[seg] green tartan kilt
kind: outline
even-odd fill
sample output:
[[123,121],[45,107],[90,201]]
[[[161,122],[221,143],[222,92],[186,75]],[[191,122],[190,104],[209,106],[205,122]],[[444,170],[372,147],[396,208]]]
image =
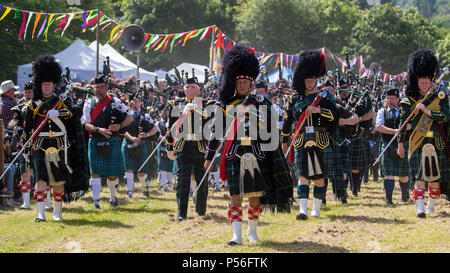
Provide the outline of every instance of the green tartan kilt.
[[167,152],[165,147],[160,147],[162,146],[158,147],[158,154],[157,158],[158,162],[158,171],[163,171],[172,172],[174,163],[174,160],[170,160],[167,156]]
[[[450,178],[450,170],[449,161],[445,153],[445,149],[439,150],[434,143],[434,139],[425,138],[422,145],[417,148],[412,155],[410,160],[410,164],[411,170],[415,177],[414,176],[415,181],[423,181],[421,166],[422,148],[425,143],[424,142],[434,144],[438,159],[439,169],[441,176],[439,180],[433,182],[449,182]],[[407,150],[405,147],[405,151]]]
[[[137,173],[139,169],[146,160],[148,158],[149,154],[147,144],[143,143],[139,146],[142,151],[142,157],[138,160],[136,160],[129,156],[126,145],[129,144],[125,139],[122,142],[121,151],[123,158],[125,170],[133,170],[133,172]],[[140,172],[144,173],[148,173],[149,171],[149,162],[147,162]]]
[[338,143],[334,143],[333,140],[330,144],[331,148],[332,158],[333,159],[327,160],[326,170],[327,168],[327,177],[332,180],[343,180],[343,175],[344,171],[343,162],[342,158],[343,158],[342,150],[341,145],[340,147]]
[[349,152],[350,142],[346,140],[340,147],[340,151],[343,169],[344,174],[345,173],[349,173],[351,171],[350,164],[350,154]]
[[[330,139],[330,143],[325,149],[321,150],[321,154],[323,162],[324,168],[325,176],[333,176],[337,174],[332,171],[328,169],[332,167],[332,166],[339,163],[335,162],[335,155],[333,151],[333,147]],[[302,176],[305,176],[302,174],[303,168],[303,162],[304,158],[303,155],[304,149],[304,145],[299,148],[295,148],[294,159],[294,163],[293,167],[296,181]],[[306,134],[304,142],[305,143],[310,140],[315,140],[315,135],[310,134]]]
[[[241,156],[247,153],[253,153],[252,146],[239,146],[235,155],[226,159],[226,173],[227,181],[229,188],[230,195],[238,195],[241,193],[240,186],[240,171],[241,165],[240,163],[241,159],[237,155]],[[267,161],[257,158],[257,163],[261,172],[261,175],[270,179],[271,174],[269,166],[265,166],[265,162]],[[264,192],[265,186],[264,184],[260,185],[255,185],[255,188],[260,189]],[[250,193],[244,191],[244,194]],[[244,185],[244,189],[246,188]]]
[[108,140],[111,141],[111,152],[107,156],[103,156],[97,153],[96,148],[96,143],[99,141],[90,137],[88,147],[88,152],[90,171],[91,174],[97,174],[102,177],[113,176],[123,176],[125,172],[123,159],[120,146],[118,137],[114,137]]
[[369,163],[370,153],[370,148],[368,140],[366,136],[361,136],[350,140],[351,141],[349,149],[350,162],[349,160],[351,170],[362,170],[366,168],[367,167]]
[[[156,152],[155,152],[148,162],[148,170],[147,175],[148,173],[148,179],[152,180],[158,177],[158,167],[157,156]],[[151,141],[145,140],[145,144],[147,147],[148,152],[149,150],[149,154],[155,149],[157,144],[156,145],[155,141]]]
[[[406,176],[406,178],[409,174],[409,167],[407,155],[408,151],[408,147],[406,143],[404,144],[405,152],[405,156],[404,158],[399,160],[400,161],[393,160],[391,156],[389,154],[388,150],[383,154],[380,161],[381,165],[381,176],[397,176],[402,177]],[[383,143],[382,146],[382,150],[384,150],[387,144],[388,143]]]

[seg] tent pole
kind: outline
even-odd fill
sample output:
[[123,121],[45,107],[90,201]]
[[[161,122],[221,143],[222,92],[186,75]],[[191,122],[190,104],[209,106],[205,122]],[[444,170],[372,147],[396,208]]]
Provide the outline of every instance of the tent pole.
[[213,68],[215,55],[214,52],[214,48],[215,32],[215,24],[213,27],[212,33],[212,37],[210,51],[210,73],[213,74],[213,72],[214,66]]
[[98,77],[99,71],[99,9],[97,9],[97,22],[96,39],[97,44],[96,61],[96,77]]

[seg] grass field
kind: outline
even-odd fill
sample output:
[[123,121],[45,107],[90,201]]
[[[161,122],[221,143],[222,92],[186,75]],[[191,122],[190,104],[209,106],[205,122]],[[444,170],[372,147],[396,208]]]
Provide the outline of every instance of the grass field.
[[[63,205],[63,222],[53,222],[51,210],[46,212],[47,222],[34,223],[36,215],[36,205],[32,200],[32,209],[23,211],[16,208],[0,211],[0,253],[27,253],[32,252],[55,253],[78,252],[86,253],[137,252],[153,253],[168,252],[212,252],[219,253],[278,252],[285,253],[289,252],[310,253],[431,252],[450,253],[450,203],[443,199],[438,200],[435,215],[420,219],[415,216],[416,211],[413,203],[401,204],[398,183],[396,186],[393,206],[386,206],[381,183],[370,182],[362,185],[361,193],[358,198],[349,197],[348,204],[342,205],[334,199],[330,185],[327,194],[327,205],[323,209],[319,218],[297,221],[298,206],[294,207],[291,214],[275,214],[265,213],[261,216],[258,231],[260,242],[250,245],[246,241],[247,213],[245,207],[243,218],[243,246],[227,246],[226,242],[232,237],[231,226],[226,218],[229,201],[228,191],[223,191],[215,193],[210,187],[207,214],[201,217],[196,215],[193,202],[190,200],[187,220],[180,223],[176,221],[176,203],[174,191],[161,192],[156,181],[152,181],[150,198],[144,197],[140,191],[136,192],[132,200],[127,198],[125,185],[121,185],[118,193],[119,207],[109,208],[109,193],[106,186],[101,194],[101,210],[92,210],[92,195],[88,192],[84,198],[75,202]],[[309,209],[313,206],[310,199]]]

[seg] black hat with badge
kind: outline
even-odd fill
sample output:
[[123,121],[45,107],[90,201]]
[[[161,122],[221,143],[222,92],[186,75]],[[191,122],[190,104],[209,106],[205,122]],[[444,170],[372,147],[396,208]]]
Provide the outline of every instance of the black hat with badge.
[[187,79],[185,84],[195,84],[199,85],[199,82],[197,77],[192,77]]
[[103,84],[108,84],[107,79],[103,76],[99,76],[94,79],[94,84],[100,84],[105,83]]
[[400,95],[400,93],[398,89],[394,88],[391,89],[386,92],[387,97],[388,96],[394,96],[399,97]]
[[243,45],[236,45],[226,52],[222,60],[222,69],[219,86],[219,100],[225,103],[233,97],[236,91],[236,81],[240,79],[247,79],[251,81],[255,81],[259,73],[259,63],[253,48],[249,48]]

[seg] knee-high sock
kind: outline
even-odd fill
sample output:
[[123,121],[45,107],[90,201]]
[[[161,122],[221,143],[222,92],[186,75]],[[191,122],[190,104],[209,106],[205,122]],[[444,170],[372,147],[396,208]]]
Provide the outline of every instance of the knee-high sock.
[[124,177],[126,181],[127,189],[128,192],[133,192],[134,188],[134,173],[125,173]]
[[92,191],[94,203],[98,203],[99,201],[99,197],[100,193],[102,190],[101,182],[101,178],[99,177],[97,178],[91,178],[90,180],[90,184]]
[[402,201],[406,202],[407,200],[408,202],[409,196],[409,182],[404,182],[406,183],[399,182],[401,191],[401,197]]
[[297,188],[298,199],[308,199],[309,197],[309,185],[299,185]]
[[147,185],[146,181],[147,177],[147,174],[142,175],[144,176],[138,176],[138,178],[142,188],[145,188]]
[[214,178],[216,188],[220,188],[220,175],[219,171],[217,171],[213,173],[212,174]]
[[385,177],[384,182],[384,186],[386,197],[386,201],[391,202],[392,202],[392,197],[394,189],[395,181],[392,179],[386,179]]
[[167,172],[165,171],[160,171],[159,176],[160,174],[160,182],[164,190],[165,188],[166,190],[167,184]]
[[324,180],[324,186],[325,190],[324,193],[324,197],[321,199],[326,199],[326,192],[328,185],[329,181],[326,177]]
[[427,212],[431,214],[434,213],[434,209],[438,198],[440,197],[441,193],[440,187],[436,188],[431,188],[433,187],[429,186],[428,190],[429,200],[428,198]]
[[352,173],[352,191],[355,196],[355,194],[357,195],[359,189],[359,185],[361,182],[361,172],[357,173]]
[[118,178],[117,178],[114,180],[107,179],[107,184],[110,191],[110,200],[111,200],[115,199],[116,195],[116,186],[118,183]]

